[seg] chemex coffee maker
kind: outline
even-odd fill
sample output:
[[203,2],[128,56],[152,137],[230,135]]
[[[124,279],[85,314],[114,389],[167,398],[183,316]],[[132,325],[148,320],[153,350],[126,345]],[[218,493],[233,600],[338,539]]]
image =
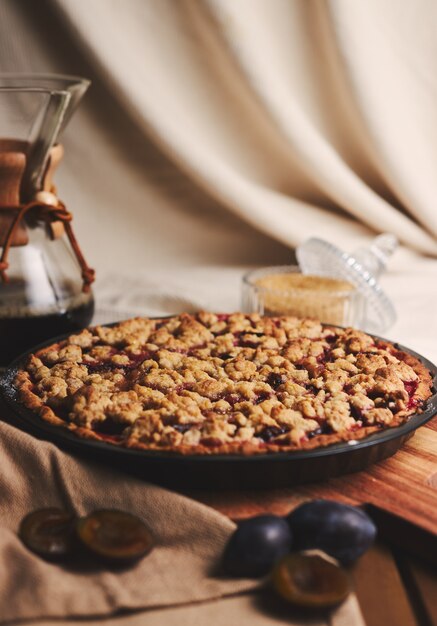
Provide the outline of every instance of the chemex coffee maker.
[[91,284],[94,279],[94,271],[87,265],[72,228],[72,216],[58,196],[53,181],[53,175],[63,156],[63,148],[57,141],[89,85],[89,81],[79,77],[52,75],[0,75],[0,366],[4,366],[24,351],[50,338],[79,329],[89,324],[93,316],[94,306]]

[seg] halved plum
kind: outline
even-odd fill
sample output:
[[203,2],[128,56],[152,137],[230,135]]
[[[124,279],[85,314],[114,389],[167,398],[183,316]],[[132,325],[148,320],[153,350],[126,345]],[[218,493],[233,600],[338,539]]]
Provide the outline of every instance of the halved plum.
[[345,570],[317,555],[310,555],[299,553],[293,553],[283,558],[273,570],[271,578],[273,588],[280,597],[298,607],[316,609],[329,609],[341,604],[351,592],[351,585],[349,577]]
[[151,531],[141,519],[134,515],[126,512],[114,509],[97,510],[78,520],[76,528],[77,536],[85,547],[91,552],[105,561],[115,564],[124,564],[131,563],[143,557],[151,551],[155,544],[155,540]]
[[18,533],[22,541],[31,551],[48,560],[60,560],[72,553],[75,538],[74,531],[76,517],[73,513],[57,508],[52,507],[36,510],[25,516],[21,522]]

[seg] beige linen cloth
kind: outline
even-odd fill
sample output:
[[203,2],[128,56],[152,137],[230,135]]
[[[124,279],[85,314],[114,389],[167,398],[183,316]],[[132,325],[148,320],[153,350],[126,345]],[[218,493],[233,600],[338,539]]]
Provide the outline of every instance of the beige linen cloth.
[[[36,620],[39,625],[49,618],[102,618],[128,611],[149,609],[150,612],[128,616],[125,623],[178,624],[209,623],[245,624],[249,618],[252,624],[274,624],[276,619],[258,607],[256,597],[229,600],[209,606],[205,602],[259,588],[258,581],[230,579],[218,576],[217,568],[225,543],[236,526],[229,519],[210,508],[180,495],[98,464],[78,460],[56,448],[53,444],[41,441],[5,423],[0,423],[0,456],[2,463],[0,480],[0,624],[22,623],[27,620]],[[70,567],[46,562],[27,550],[18,537],[16,531],[23,516],[32,510],[50,506],[59,506],[83,515],[97,508],[117,508],[137,514],[149,525],[157,539],[157,545],[150,554],[129,570],[118,571],[82,566]],[[343,607],[332,615],[333,624],[361,624],[361,615],[355,599],[351,597]],[[300,624],[290,612],[288,618],[292,624]],[[213,616],[223,610],[223,615],[217,621]],[[187,604],[196,606],[167,610]]]

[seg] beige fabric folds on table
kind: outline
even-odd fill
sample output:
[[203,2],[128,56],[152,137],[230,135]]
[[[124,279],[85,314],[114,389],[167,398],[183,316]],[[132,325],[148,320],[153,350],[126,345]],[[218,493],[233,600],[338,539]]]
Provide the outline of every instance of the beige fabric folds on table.
[[[221,605],[208,606],[205,602],[251,590],[259,586],[259,581],[227,579],[216,574],[224,546],[235,526],[228,518],[201,504],[177,494],[115,471],[106,466],[76,460],[47,442],[40,441],[4,423],[0,423],[0,457],[2,461],[0,482],[0,624],[20,623],[24,620],[37,620],[39,625],[44,618],[102,618],[127,610],[151,609],[151,613],[130,616],[126,623],[187,624],[224,623],[211,620]],[[81,567],[70,567],[46,562],[28,551],[17,535],[20,519],[30,511],[47,506],[58,506],[82,515],[97,508],[117,508],[137,514],[149,525],[158,541],[151,553],[130,569],[120,571],[95,568],[83,561]],[[257,610],[255,600],[235,598],[230,624],[244,624],[248,618],[254,626],[272,623],[262,610]],[[361,614],[353,595],[333,616],[334,624],[361,625]],[[190,609],[176,609],[167,614],[166,607],[196,604]],[[297,624],[290,614],[290,624]]]
[[[116,472],[106,467],[78,461],[60,451],[52,444],[40,441],[5,424],[0,424],[0,454],[2,461],[0,480],[0,624],[16,619],[50,617],[104,616],[119,610],[161,607],[213,599],[253,588],[257,583],[252,581],[220,580],[213,575],[227,538],[235,527],[231,521],[206,506],[142,481]],[[49,506],[60,506],[81,515],[98,508],[116,508],[135,513],[148,524],[157,538],[157,545],[151,553],[132,568],[120,572],[83,566],[83,571],[46,562],[28,551],[16,534],[21,518],[30,511]]]

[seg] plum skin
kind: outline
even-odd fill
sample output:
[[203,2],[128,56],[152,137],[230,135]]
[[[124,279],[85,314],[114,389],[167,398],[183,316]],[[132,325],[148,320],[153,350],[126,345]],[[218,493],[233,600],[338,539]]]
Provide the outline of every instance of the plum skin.
[[299,506],[287,516],[287,520],[293,533],[295,548],[299,550],[314,549],[319,549],[338,560],[341,564],[346,565],[352,564],[370,547],[376,536],[376,527],[368,515],[358,508],[333,501],[320,499],[305,503]]
[[260,577],[268,574],[277,561],[290,552],[292,545],[292,532],[287,522],[284,518],[274,515],[260,515],[241,522],[229,540],[224,552],[222,564],[224,572],[233,576],[250,577]]

